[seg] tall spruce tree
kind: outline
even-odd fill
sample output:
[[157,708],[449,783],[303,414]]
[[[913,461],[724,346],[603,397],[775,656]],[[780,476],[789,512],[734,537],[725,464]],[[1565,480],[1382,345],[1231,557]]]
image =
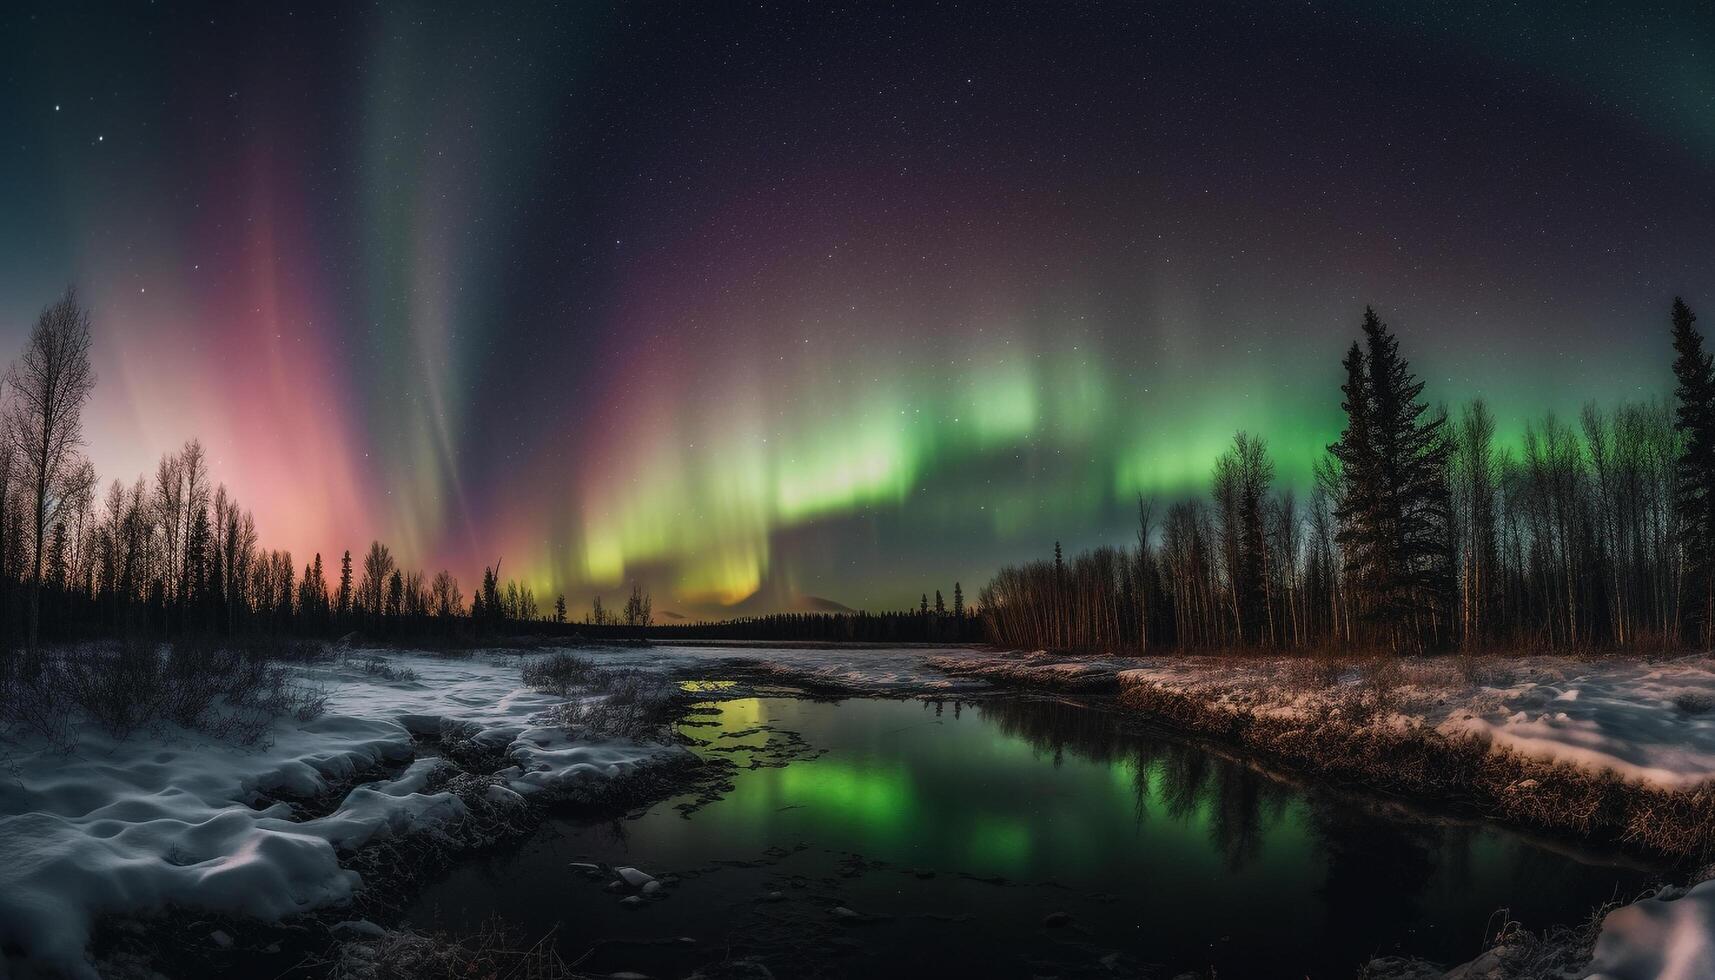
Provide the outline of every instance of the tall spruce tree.
[[343,621],[349,617],[353,610],[353,576],[350,550],[345,550],[342,556],[336,610],[338,618]]
[[1348,583],[1357,599],[1357,611],[1374,631],[1373,639],[1395,650],[1419,648],[1437,639],[1451,582],[1450,503],[1447,474],[1451,446],[1445,434],[1445,415],[1431,413],[1421,397],[1424,388],[1399,353],[1397,340],[1371,308],[1365,309],[1363,350],[1355,342],[1344,359],[1347,427],[1330,451],[1340,461],[1343,486],[1337,516]]
[[1674,426],[1681,444],[1675,472],[1674,495],[1680,526],[1679,547],[1682,564],[1679,610],[1682,627],[1704,647],[1710,646],[1715,630],[1715,576],[1711,570],[1715,557],[1715,371],[1695,325],[1696,317],[1686,304],[1676,296],[1672,311],[1672,337],[1676,358],[1672,367],[1676,378]]

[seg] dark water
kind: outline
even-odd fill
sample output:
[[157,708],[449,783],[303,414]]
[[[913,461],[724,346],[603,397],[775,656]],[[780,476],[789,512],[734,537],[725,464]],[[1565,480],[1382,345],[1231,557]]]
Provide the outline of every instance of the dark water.
[[[1009,699],[963,705],[869,699],[830,703],[772,698],[728,701],[691,718],[684,731],[739,766],[730,793],[686,814],[690,796],[667,801],[635,817],[599,824],[554,820],[520,845],[467,864],[428,889],[410,916],[416,925],[468,931],[496,913],[535,935],[553,931],[561,953],[593,974],[632,971],[678,977],[713,962],[758,957],[777,976],[1173,976],[1183,970],[1218,976],[1347,977],[1372,955],[1403,953],[1451,963],[1477,954],[1502,909],[1529,928],[1579,921],[1601,902],[1634,894],[1653,877],[1638,865],[1557,849],[1493,828],[1434,819],[1281,782],[1189,742],[1137,730],[1108,712],[1052,701]],[[629,908],[597,878],[568,867],[579,860],[632,866],[672,881],[657,900]],[[861,914],[855,921],[829,912],[838,905]]]

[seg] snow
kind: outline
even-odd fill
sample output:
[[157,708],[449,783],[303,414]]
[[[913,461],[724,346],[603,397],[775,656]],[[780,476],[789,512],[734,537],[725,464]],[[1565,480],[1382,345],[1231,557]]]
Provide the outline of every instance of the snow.
[[968,647],[884,647],[853,644],[836,646],[678,646],[624,647],[578,652],[605,667],[707,671],[714,677],[722,666],[736,664],[780,676],[782,681],[822,683],[862,694],[883,695],[922,693],[987,688],[989,684],[952,675],[936,666],[940,659],[964,657],[973,653]]
[[1487,707],[1461,706],[1438,724],[1442,731],[1479,734],[1526,757],[1614,771],[1623,777],[1670,790],[1686,789],[1715,777],[1715,713],[1685,711],[1680,702],[1699,709],[1715,696],[1715,662],[1700,656],[1658,663],[1612,659],[1523,672],[1515,684],[1493,690],[1500,702]]
[[1595,947],[1590,977],[1594,980],[1701,980],[1715,975],[1715,879],[1701,883],[1682,894],[1673,891],[1661,897],[1644,899],[1607,914]]
[[[418,757],[412,736],[447,735],[492,749],[509,763],[484,792],[492,801],[554,796],[686,750],[658,745],[573,739],[548,716],[564,700],[521,687],[518,655],[479,653],[459,658],[389,652],[397,677],[365,672],[358,657],[306,667],[304,681],[327,688],[327,710],[315,721],[278,720],[265,747],[242,747],[182,729],[115,740],[86,725],[73,748],[0,740],[0,946],[22,951],[27,961],[80,976],[94,975],[84,950],[96,917],[174,905],[270,920],[347,901],[363,883],[340,857],[381,839],[447,828],[466,812],[459,797],[430,789],[439,759]],[[1533,657],[1486,659],[1400,658],[1389,663],[1387,709],[1371,723],[1473,735],[1533,759],[1613,771],[1630,780],[1677,791],[1715,777],[1715,660],[1703,655],[1659,661]],[[1082,690],[1147,685],[1197,698],[1210,706],[1286,719],[1322,717],[1341,710],[1377,680],[1356,664],[1330,667],[1300,658],[1084,657],[942,648],[656,646],[577,651],[602,667],[822,683],[870,696],[978,693],[997,681]],[[1606,978],[1715,976],[1715,885],[1705,885],[1678,899],[1651,899],[1616,911],[1605,921],[1594,968]],[[327,804],[306,820],[278,797],[309,798],[326,794]]]
[[[1474,735],[1529,759],[1615,772],[1623,778],[1666,790],[1685,790],[1715,778],[1715,682],[1715,657],[1697,655],[1654,661],[1632,658],[1580,659],[1544,656],[1478,658],[1397,658],[1390,661],[1391,703],[1376,723],[1404,728],[1428,726],[1450,735]],[[1307,679],[1316,662],[1292,657],[1123,657],[1071,658],[1041,653],[973,654],[937,659],[941,669],[1009,681],[1059,686],[1147,686],[1191,697],[1218,709],[1284,719],[1321,717],[1335,711],[1372,681],[1357,664],[1345,666],[1333,684]]]
[[[81,976],[94,975],[84,951],[93,922],[101,914],[155,909],[170,904],[271,920],[348,900],[361,883],[358,873],[341,866],[340,855],[381,839],[446,827],[465,814],[465,805],[451,793],[429,791],[429,780],[442,760],[415,757],[412,733],[454,732],[502,750],[513,763],[487,793],[509,799],[563,790],[686,750],[631,742],[575,743],[541,721],[562,700],[521,687],[517,658],[485,654],[455,659],[416,654],[389,654],[393,665],[416,673],[413,679],[388,679],[367,673],[349,659],[304,668],[307,681],[326,686],[327,711],[314,721],[278,720],[265,747],[243,747],[180,729],[117,740],[83,725],[72,749],[29,740],[5,745],[0,777],[0,945],[20,949],[28,961]],[[309,797],[336,789],[385,767],[388,774],[351,788],[330,813],[300,820],[279,796]]]

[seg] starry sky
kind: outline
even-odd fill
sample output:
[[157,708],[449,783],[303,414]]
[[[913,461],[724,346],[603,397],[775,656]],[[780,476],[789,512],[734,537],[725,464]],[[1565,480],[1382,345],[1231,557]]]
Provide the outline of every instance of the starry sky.
[[132,479],[190,436],[203,439],[215,474],[255,511],[263,540],[300,558],[386,540],[411,565],[451,568],[468,586],[488,561],[580,609],[638,579],[656,592],[656,609],[696,616],[842,604],[896,608],[960,579],[971,594],[998,563],[1127,537],[1137,495],[1200,493],[1213,457],[1239,428],[1268,439],[1284,486],[1304,485],[1314,456],[1339,432],[1339,360],[1369,302],[1393,324],[1436,401],[1487,397],[1511,434],[1531,415],[1668,391],[1667,307],[1676,293],[1715,316],[1715,18],[1707,4],[1318,2],[1169,4],[459,3],[199,4],[8,3],[0,16],[0,339],[15,350],[38,310],[74,281],[94,312],[99,386],[86,416],[87,448],[104,477]]

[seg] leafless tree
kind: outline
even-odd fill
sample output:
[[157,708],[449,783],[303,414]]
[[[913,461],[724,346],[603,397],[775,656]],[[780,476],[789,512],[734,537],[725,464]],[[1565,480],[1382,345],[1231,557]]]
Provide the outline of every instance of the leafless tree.
[[6,435],[17,448],[30,498],[31,520],[29,529],[32,560],[29,579],[28,644],[34,649],[39,641],[41,585],[47,532],[61,503],[66,473],[80,462],[82,412],[96,379],[90,360],[91,336],[90,317],[78,300],[75,291],[69,288],[61,299],[41,312],[24,349],[9,373]]

